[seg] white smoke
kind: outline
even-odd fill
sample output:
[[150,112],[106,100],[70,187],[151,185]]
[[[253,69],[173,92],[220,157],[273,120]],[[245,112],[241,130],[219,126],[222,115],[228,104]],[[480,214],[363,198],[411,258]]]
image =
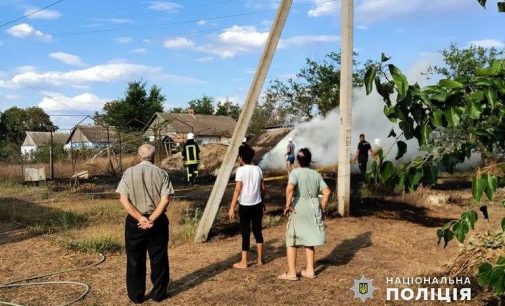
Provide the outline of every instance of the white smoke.
[[[308,122],[301,123],[295,126],[294,130],[285,137],[269,152],[264,156],[259,165],[263,170],[279,170],[286,169],[286,151],[289,138],[293,138],[296,150],[306,147],[310,149],[314,166],[319,167],[332,165],[337,163],[338,153],[339,121],[338,107],[328,113],[326,117],[318,117]],[[376,92],[366,96],[364,88],[358,88],[353,91],[352,122],[351,160],[356,152],[360,134],[365,134],[366,139],[370,142],[374,150],[382,148],[387,159],[394,160],[397,153],[397,148],[394,137],[387,138],[392,127],[399,136],[401,130],[386,118],[383,112],[384,102]],[[402,138],[408,145],[408,151],[398,162],[405,162],[424,153],[419,151],[418,141],[414,138],[407,141]],[[472,156],[470,163],[474,165],[479,162],[477,157]],[[357,165],[353,163],[352,172],[359,172]]]

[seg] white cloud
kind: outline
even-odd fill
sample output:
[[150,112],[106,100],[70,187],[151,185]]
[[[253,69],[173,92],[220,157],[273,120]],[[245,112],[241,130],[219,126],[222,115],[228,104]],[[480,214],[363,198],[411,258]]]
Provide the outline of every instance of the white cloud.
[[147,53],[148,51],[148,49],[146,48],[138,48],[130,50],[131,53],[140,54]]
[[126,80],[136,76],[157,75],[161,70],[161,68],[135,64],[123,63],[112,63],[110,64],[97,65],[89,68],[64,72],[54,71],[50,71],[42,73],[32,72],[27,72],[16,75],[12,78],[11,82],[15,85],[22,83],[38,84],[39,83],[50,84],[56,86],[71,84],[79,84],[93,82],[99,82],[103,83],[121,80]]
[[299,36],[295,36],[290,38],[284,39],[280,41],[280,47],[285,47],[294,45],[297,46],[305,45],[315,43],[322,43],[335,42],[340,41],[340,37],[339,36],[329,35],[301,35]]
[[194,85],[203,84],[207,84],[208,82],[195,78],[191,77],[173,74],[167,74],[161,77],[174,84],[189,84]]
[[369,28],[368,26],[362,25],[356,25],[356,28],[360,30],[368,30]]
[[134,40],[133,39],[132,37],[120,37],[116,38],[116,40],[118,43],[125,44],[130,43]]
[[39,30],[37,30],[33,27],[30,25],[26,23],[21,23],[6,30],[7,33],[14,37],[19,38],[34,38],[42,40],[47,42],[52,40],[52,36],[49,34],[44,33]]
[[163,44],[165,48],[174,49],[191,49],[195,47],[196,46],[195,42],[186,38],[182,37],[177,37],[175,38],[166,40]]
[[211,61],[215,58],[212,56],[206,56],[208,57],[204,57],[198,58],[195,60],[198,62],[206,62]]
[[36,67],[31,65],[22,65],[24,66],[19,66],[15,68],[15,71],[19,73],[22,73],[31,71],[35,71],[36,69]]
[[477,40],[469,41],[468,43],[468,47],[472,45],[477,46],[479,46],[485,48],[490,48],[492,47],[500,49],[505,47],[505,45],[504,41],[500,40],[492,39],[483,39],[481,40]]
[[20,98],[20,96],[19,95],[11,94],[6,94],[4,97],[8,100],[16,100]]
[[111,21],[110,22],[118,24],[125,24],[134,23],[134,21],[130,19],[120,18],[111,18],[107,20]]
[[[406,17],[424,12],[437,12],[452,11],[464,9],[474,6],[471,1],[451,0],[438,1],[428,0],[411,0],[407,1],[403,0],[357,0],[355,3],[355,16],[357,21],[364,24],[371,24],[375,22],[387,20],[400,17]],[[310,17],[317,17],[329,15],[339,16],[339,12],[341,8],[341,1],[316,0],[312,0],[315,6],[307,12]]]
[[49,54],[49,57],[60,61],[64,63],[69,65],[80,66],[86,66],[87,64],[78,56],[72,54],[61,52],[54,52]]
[[68,97],[62,94],[56,93],[50,93],[46,94],[54,99],[45,96],[39,103],[38,106],[48,112],[73,111],[71,110],[89,111],[93,111],[101,109],[107,100],[99,97],[89,92],[84,93],[73,97]]
[[308,15],[311,17],[317,17],[332,14],[338,12],[340,9],[341,5],[340,1],[314,0],[316,6],[315,8],[308,11]]
[[206,20],[200,20],[196,23],[199,25],[205,25],[209,22]]
[[33,8],[25,11],[25,15],[31,14],[33,15],[28,16],[29,19],[44,19],[48,20],[60,18],[62,15],[59,11],[47,9],[42,10],[33,14],[32,13],[38,10],[38,8]]
[[148,8],[152,10],[159,11],[176,11],[181,8],[182,8],[182,5],[179,4],[174,2],[162,1],[152,1],[149,6]]
[[6,80],[0,80],[0,88],[8,89],[12,89],[20,87],[19,86],[19,85],[14,83],[10,80],[4,81]]

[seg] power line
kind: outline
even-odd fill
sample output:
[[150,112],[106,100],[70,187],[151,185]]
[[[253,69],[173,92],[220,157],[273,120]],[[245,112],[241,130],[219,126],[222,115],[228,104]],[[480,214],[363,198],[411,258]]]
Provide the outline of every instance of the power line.
[[0,25],[0,29],[1,28],[7,25],[14,23],[27,17],[35,14],[39,12],[49,8],[55,5],[64,1],[65,0],[58,0],[44,7],[34,11],[12,20]]

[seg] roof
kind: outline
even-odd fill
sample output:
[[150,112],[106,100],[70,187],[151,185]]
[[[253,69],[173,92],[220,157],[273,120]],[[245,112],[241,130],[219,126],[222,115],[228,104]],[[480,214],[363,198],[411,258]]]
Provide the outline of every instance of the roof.
[[[33,142],[34,146],[41,146],[50,144],[50,132],[39,132],[27,131],[26,133],[28,138],[29,136]],[[65,144],[67,139],[68,139],[69,135],[68,133],[53,133],[53,143],[56,144]]]
[[[79,125],[72,129],[71,133],[67,139],[67,143],[71,141],[76,142],[88,142],[86,141],[97,143],[104,143],[108,140],[111,142],[115,140],[117,132],[115,127],[111,126],[107,128],[108,127],[101,126],[83,125]],[[81,133],[83,137],[80,139],[72,139],[77,131]]]
[[231,136],[237,122],[232,118],[227,116],[181,113],[156,113],[147,126],[146,130],[150,127],[156,116],[168,122],[173,126],[177,133],[187,133],[191,132],[196,134],[198,136]]

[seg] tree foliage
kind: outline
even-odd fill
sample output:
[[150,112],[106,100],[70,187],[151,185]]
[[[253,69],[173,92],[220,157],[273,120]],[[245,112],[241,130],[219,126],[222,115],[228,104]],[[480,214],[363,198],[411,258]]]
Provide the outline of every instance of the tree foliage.
[[[499,12],[504,13],[505,11],[505,1],[498,1],[497,4],[497,8]],[[477,0],[480,5],[485,8],[486,6],[487,0]]]
[[[378,160],[373,162],[372,169],[367,174],[367,181],[372,185],[382,184],[385,188],[412,191],[422,185],[430,185],[436,182],[439,170],[452,171],[456,164],[463,162],[475,150],[481,151],[486,150],[495,154],[503,154],[505,146],[505,60],[495,60],[489,67],[477,69],[474,75],[463,75],[453,78],[442,79],[437,84],[422,88],[417,84],[410,85],[407,79],[398,68],[386,61],[383,56],[382,65],[369,67],[366,76],[367,92],[371,92],[373,85],[384,100],[384,113],[391,122],[398,124],[401,133],[395,140],[416,138],[420,147],[426,154],[402,165],[394,166],[391,161],[386,161],[380,151]],[[449,222],[436,232],[440,242],[443,240],[445,245],[455,238],[462,243],[477,219],[477,211],[471,210],[462,214],[460,219]],[[498,164],[477,170],[473,177],[472,192],[475,202],[480,203],[484,194],[488,200],[492,201],[498,186],[498,178],[492,172],[493,168],[504,164]],[[481,284],[491,286],[496,294],[505,294],[503,262],[494,267],[488,263],[481,265],[479,280]],[[433,135],[440,131],[463,128],[468,135],[459,145],[433,148]],[[503,219],[501,231],[505,231],[505,219]]]
[[[307,58],[305,66],[300,69],[295,78],[291,78],[284,82],[275,79],[270,85],[266,92],[267,103],[271,105],[276,105],[275,111],[282,117],[288,113],[292,116],[283,119],[300,121],[301,120],[309,120],[318,115],[325,115],[330,111],[339,105],[340,81],[340,70],[341,56],[339,52],[331,52],[325,55],[323,61],[318,61]],[[359,67],[353,72],[353,86],[358,87],[363,86],[363,82],[365,73],[365,66],[371,62],[369,60],[364,66],[355,61],[354,65]]]
[[96,112],[94,119],[100,124],[114,126],[124,132],[139,131],[143,129],[151,117],[157,112],[163,112],[163,104],[166,99],[157,85],[152,85],[148,92],[146,82],[140,81],[134,81],[128,83],[124,98],[110,101],[105,104],[101,113]]
[[241,107],[236,103],[231,102],[231,101],[227,99],[219,102],[215,111],[215,115],[228,116],[232,117],[233,119],[238,120],[241,111]]
[[195,99],[188,102],[189,106],[194,112],[196,114],[210,114],[208,115],[214,114],[214,99],[211,97],[205,95],[201,98]]

